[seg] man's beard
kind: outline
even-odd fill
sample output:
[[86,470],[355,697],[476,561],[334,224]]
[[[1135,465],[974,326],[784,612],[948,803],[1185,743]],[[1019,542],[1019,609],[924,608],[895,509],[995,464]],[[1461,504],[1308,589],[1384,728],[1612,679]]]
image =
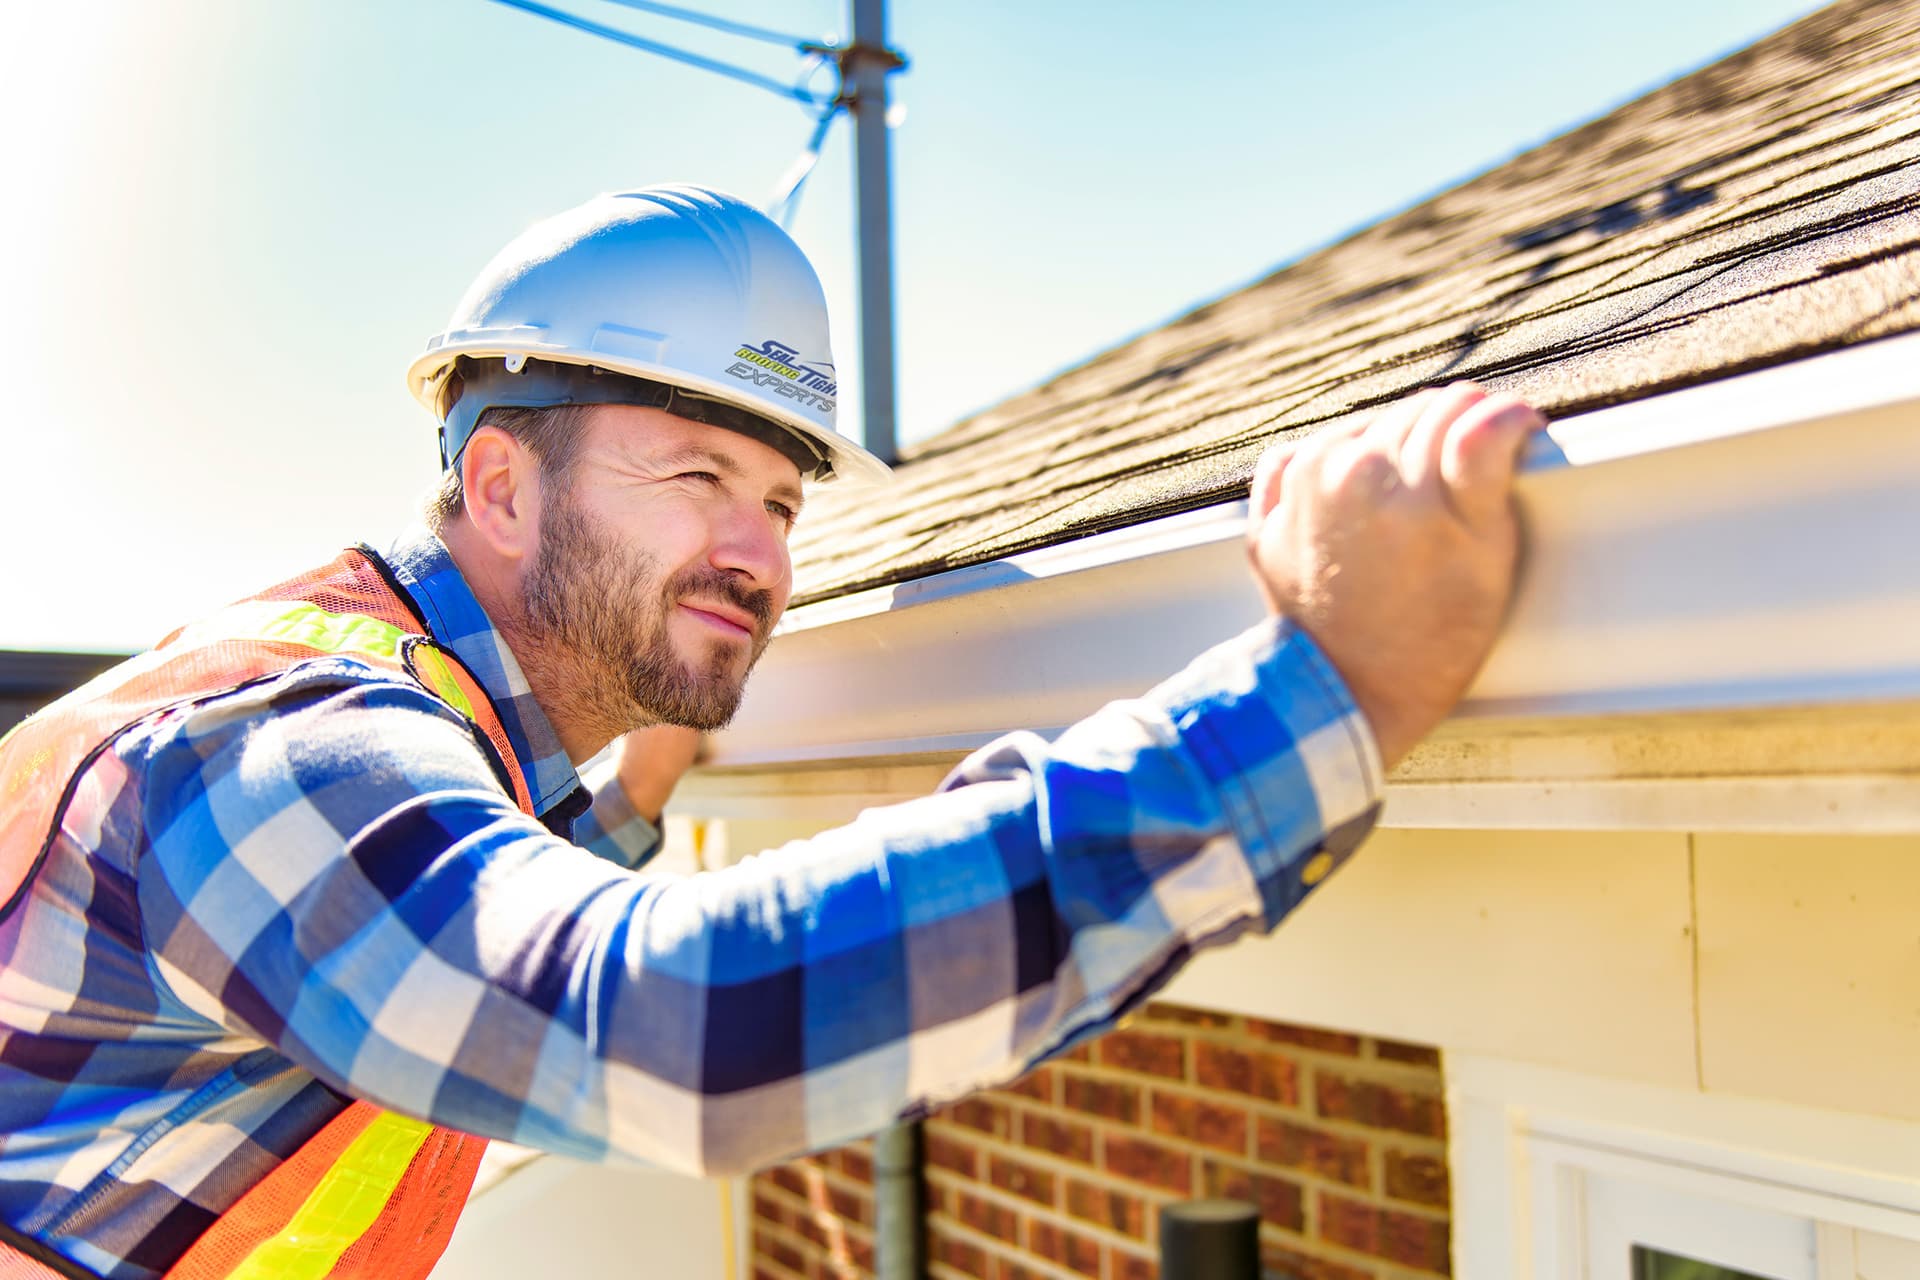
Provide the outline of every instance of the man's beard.
[[[566,698],[614,734],[650,724],[669,723],[704,730],[719,729],[731,719],[741,700],[746,674],[766,646],[775,615],[771,592],[744,588],[735,575],[700,562],[662,581],[657,560],[643,551],[626,548],[562,491],[545,515],[540,545],[522,589],[522,625],[533,633],[546,656],[562,659],[568,669]],[[678,601],[690,597],[726,601],[755,619],[751,658],[741,667],[736,646],[712,642],[690,668],[676,652],[667,626]]]

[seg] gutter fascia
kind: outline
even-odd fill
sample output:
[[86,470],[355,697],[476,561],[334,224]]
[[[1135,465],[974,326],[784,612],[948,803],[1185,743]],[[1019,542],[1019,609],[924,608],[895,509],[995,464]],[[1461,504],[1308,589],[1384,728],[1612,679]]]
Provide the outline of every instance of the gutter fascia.
[[[1528,455],[1517,490],[1528,543],[1512,615],[1489,662],[1450,725],[1521,730],[1548,721],[1868,704],[1882,706],[1920,699],[1920,333],[1836,352],[1556,422]],[[1058,730],[1109,700],[1143,691],[1204,648],[1261,616],[1243,561],[1244,502],[1234,502],[792,610],[756,673],[738,718],[715,744],[710,768],[760,770],[952,755],[1013,729]]]

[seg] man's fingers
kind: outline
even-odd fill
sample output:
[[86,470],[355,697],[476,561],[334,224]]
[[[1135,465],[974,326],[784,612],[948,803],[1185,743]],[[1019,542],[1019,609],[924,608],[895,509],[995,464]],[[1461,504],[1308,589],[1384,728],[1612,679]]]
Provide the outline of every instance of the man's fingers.
[[1269,446],[1258,460],[1250,493],[1250,526],[1257,527],[1281,501],[1289,478],[1304,470],[1310,472],[1316,469],[1329,448],[1341,441],[1357,436],[1364,427],[1363,421],[1344,428],[1324,429],[1295,436]]
[[[1445,496],[1470,522],[1503,511],[1518,449],[1529,433],[1545,424],[1538,414],[1509,394],[1491,392],[1467,381],[1441,388],[1423,391],[1391,405],[1370,421],[1355,422],[1269,446],[1257,461],[1249,497],[1249,538],[1255,537],[1261,524],[1280,503],[1293,472],[1313,474],[1344,448],[1354,464],[1384,459],[1399,485],[1410,489],[1445,484]],[[1490,487],[1497,492],[1489,498],[1480,492]]]
[[1365,429],[1362,439],[1366,447],[1377,449],[1390,459],[1398,459],[1407,436],[1413,431],[1424,413],[1444,393],[1438,388],[1428,388],[1395,402],[1381,411]]
[[1485,527],[1506,517],[1517,462],[1529,436],[1545,427],[1546,419],[1530,406],[1510,396],[1496,395],[1479,402],[1456,420],[1442,438],[1439,459],[1440,474],[1447,487],[1450,504],[1470,526]]
[[1296,450],[1299,439],[1277,442],[1265,449],[1257,461],[1249,495],[1249,517],[1251,526],[1256,527],[1279,501],[1284,473]]
[[1396,456],[1406,485],[1412,489],[1424,489],[1434,485],[1442,479],[1440,451],[1442,442],[1455,422],[1489,397],[1487,389],[1470,382],[1456,382],[1429,396],[1416,420],[1410,427]]

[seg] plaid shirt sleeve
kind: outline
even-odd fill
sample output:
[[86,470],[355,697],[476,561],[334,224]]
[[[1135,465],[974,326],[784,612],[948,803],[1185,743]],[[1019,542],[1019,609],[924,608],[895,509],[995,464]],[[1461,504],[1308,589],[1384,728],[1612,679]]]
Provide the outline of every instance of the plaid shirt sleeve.
[[1143,699],[1109,706],[1050,743],[1016,734],[974,753],[933,797],[866,813],[853,824],[711,873],[685,877],[631,872],[551,835],[501,793],[464,724],[418,691],[366,673],[289,677],[200,708],[155,750],[146,808],[152,850],[139,871],[141,911],[157,971],[183,1002],[233,1034],[262,1039],[337,1089],[440,1123],[588,1159],[632,1159],[692,1172],[728,1172],[851,1138],[969,1091],[1014,1077],[1040,1058],[1105,1027],[1166,979],[1193,950],[1276,924],[1356,846],[1377,812],[1381,767],[1370,735],[1331,668],[1302,632],[1270,622],[1212,650]]
[[593,797],[591,807],[574,823],[573,841],[597,856],[625,867],[638,869],[659,852],[663,840],[660,830],[634,808],[618,778],[616,765],[609,756],[582,774],[581,780]]

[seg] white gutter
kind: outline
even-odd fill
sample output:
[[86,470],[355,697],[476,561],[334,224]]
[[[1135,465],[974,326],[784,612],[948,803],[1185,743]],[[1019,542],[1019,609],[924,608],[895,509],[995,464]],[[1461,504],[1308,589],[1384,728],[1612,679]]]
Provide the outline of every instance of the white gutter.
[[[1920,700],[1920,333],[1888,340],[1557,422],[1529,456],[1518,487],[1528,548],[1511,620],[1455,723],[1533,721]],[[737,721],[715,744],[714,767],[762,770],[962,751],[1012,728],[1059,729],[1110,699],[1135,694],[1259,615],[1240,545],[1245,504],[1236,502],[793,610],[755,675]]]

